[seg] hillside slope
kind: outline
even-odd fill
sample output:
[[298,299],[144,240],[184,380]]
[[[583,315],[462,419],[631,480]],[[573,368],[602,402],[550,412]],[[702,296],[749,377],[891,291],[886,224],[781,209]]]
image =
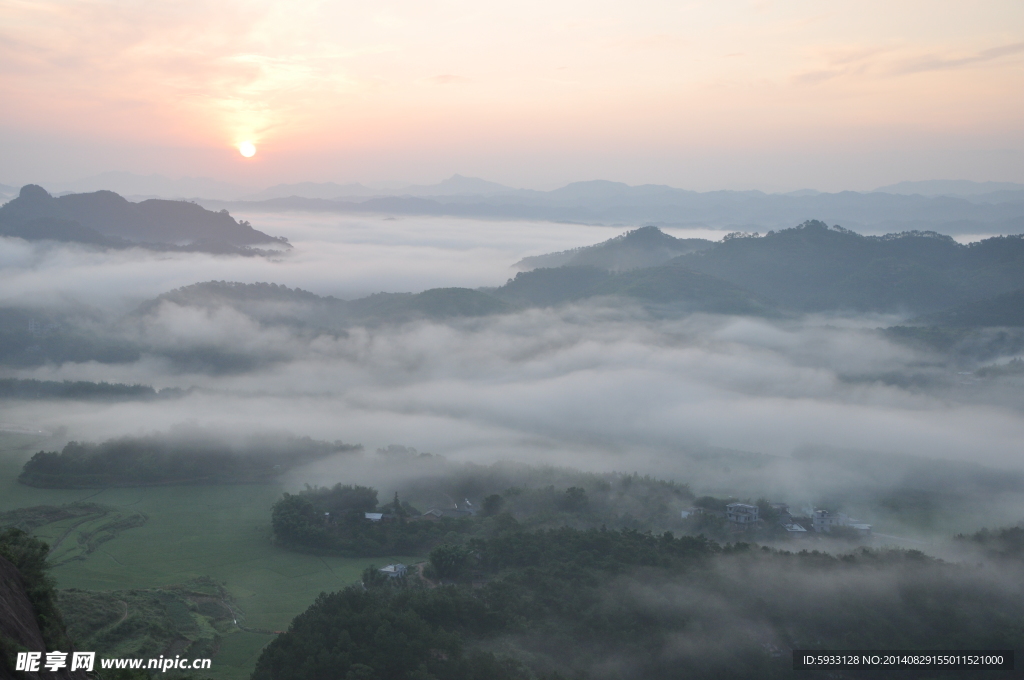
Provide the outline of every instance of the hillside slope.
[[494,292],[495,296],[521,306],[552,306],[594,297],[613,296],[634,300],[649,307],[656,306],[662,311],[762,315],[775,316],[780,312],[769,300],[722,279],[692,270],[673,262],[667,265],[614,273],[592,266],[545,268],[521,273]]
[[47,545],[16,529],[0,530],[0,680],[44,679],[49,680],[87,680],[86,672],[80,670],[73,672],[66,668],[53,672],[44,671],[33,673],[15,671],[15,661],[17,651],[71,651],[68,636],[56,605],[53,583],[46,574],[48,567],[46,563]]
[[703,239],[678,239],[653,226],[645,226],[596,245],[560,252],[523,258],[512,267],[525,271],[540,268],[548,268],[564,266],[591,266],[614,271],[620,271],[661,265],[676,257],[687,253],[705,250],[713,246],[714,242]]

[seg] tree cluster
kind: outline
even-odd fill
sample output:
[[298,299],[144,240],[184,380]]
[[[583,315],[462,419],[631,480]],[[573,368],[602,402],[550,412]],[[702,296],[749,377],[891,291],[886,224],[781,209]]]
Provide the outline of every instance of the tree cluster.
[[838,557],[818,552],[794,553],[741,544],[723,546],[707,539],[630,531],[560,529],[528,532],[513,526],[493,537],[437,547],[430,555],[431,568],[450,585],[437,586],[411,573],[406,579],[371,578],[342,592],[324,594],[263,652],[253,676],[254,680],[326,680],[335,678],[430,679],[610,677],[675,678],[791,678],[791,649],[912,648],[1014,649],[1024,642],[1024,594],[979,571],[945,563],[914,551],[862,550]]

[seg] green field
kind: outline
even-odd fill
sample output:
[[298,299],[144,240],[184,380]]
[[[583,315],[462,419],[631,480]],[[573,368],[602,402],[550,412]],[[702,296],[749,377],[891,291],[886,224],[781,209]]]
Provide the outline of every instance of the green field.
[[[279,485],[188,486],[83,490],[39,489],[19,485],[16,480],[24,461],[42,446],[42,440],[30,436],[0,433],[0,512],[40,505],[61,505],[83,500],[113,508],[125,514],[142,513],[148,517],[144,524],[122,531],[81,559],[67,562],[52,569],[59,587],[106,591],[150,588],[182,583],[204,575],[223,583],[240,613],[239,625],[248,629],[285,630],[293,617],[307,608],[321,591],[333,591],[358,580],[362,570],[371,563],[416,560],[405,555],[389,559],[351,559],[300,554],[273,545],[269,510],[282,491]],[[223,638],[210,675],[219,680],[247,679],[261,650],[273,636],[235,629]],[[38,528],[33,533],[51,543],[69,531],[87,529],[88,523],[72,528],[76,520],[66,520]]]

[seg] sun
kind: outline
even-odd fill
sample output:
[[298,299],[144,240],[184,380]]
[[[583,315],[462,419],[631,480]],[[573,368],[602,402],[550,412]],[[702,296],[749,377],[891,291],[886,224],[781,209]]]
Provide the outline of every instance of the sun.
[[252,157],[256,152],[256,147],[251,141],[245,141],[238,145],[238,148],[241,155],[247,158]]

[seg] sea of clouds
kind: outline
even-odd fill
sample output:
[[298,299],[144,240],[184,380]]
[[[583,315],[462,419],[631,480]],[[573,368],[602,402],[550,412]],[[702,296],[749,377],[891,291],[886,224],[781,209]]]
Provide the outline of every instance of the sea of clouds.
[[[445,322],[418,321],[319,334],[254,319],[233,308],[184,307],[166,303],[131,327],[131,339],[154,349],[135,362],[121,364],[69,363],[6,371],[8,377],[141,383],[157,387],[198,388],[184,398],[153,402],[13,402],[6,405],[3,422],[90,440],[162,430],[186,423],[237,431],[266,428],[378,447],[399,443],[458,459],[484,462],[506,459],[574,465],[587,468],[649,471],[681,479],[688,473],[684,451],[727,449],[787,457],[799,447],[821,446],[949,459],[1020,469],[1024,424],[1020,384],[980,385],[937,356],[888,341],[876,329],[901,322],[898,316],[810,316],[780,320],[704,315],[660,319],[629,305],[590,303]],[[263,214],[247,216],[258,229],[290,238],[295,250],[274,259],[95,250],[0,240],[0,285],[4,304],[79,305],[100,310],[115,333],[127,334],[119,320],[140,302],[176,287],[206,280],[267,281],[347,298],[380,291],[413,292],[437,286],[498,286],[515,273],[509,266],[524,256],[593,244],[624,230],[565,224],[420,218],[385,219]],[[247,368],[221,372],[182,368],[166,356],[212,349],[250,358]],[[929,376],[934,387],[905,387],[878,377],[911,372]],[[799,492],[776,479],[775,490]]]

